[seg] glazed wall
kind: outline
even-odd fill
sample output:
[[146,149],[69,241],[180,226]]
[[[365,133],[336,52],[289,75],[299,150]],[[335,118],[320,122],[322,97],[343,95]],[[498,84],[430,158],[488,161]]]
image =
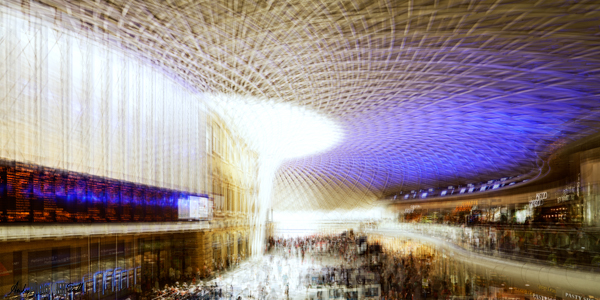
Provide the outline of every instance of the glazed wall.
[[43,8],[31,8],[31,14],[24,14],[20,11],[2,6],[0,12],[0,156],[8,160],[28,163],[164,188],[182,190],[194,193],[205,193],[208,189],[208,176],[206,142],[207,121],[206,108],[197,93],[158,70],[149,62],[139,60],[132,55],[108,44],[109,39],[77,28],[59,28],[35,14]]

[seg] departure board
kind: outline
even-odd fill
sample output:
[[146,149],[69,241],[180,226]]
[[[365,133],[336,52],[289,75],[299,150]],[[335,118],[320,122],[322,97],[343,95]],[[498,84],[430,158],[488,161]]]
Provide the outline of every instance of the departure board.
[[71,206],[67,200],[68,182],[68,173],[61,171],[54,171],[54,194],[55,200],[57,204],[56,215],[56,222],[69,222],[73,221],[72,215],[75,211],[74,207]]
[[159,189],[157,188],[155,192],[155,201],[154,205],[155,209],[155,217],[156,215],[155,221],[159,221],[158,222],[166,220],[166,216],[164,212],[164,206],[166,201],[165,198],[166,193],[163,189]]
[[165,212],[168,217],[168,218],[177,220],[178,219],[178,215],[177,206],[179,198],[179,194],[175,193],[169,192],[167,198],[167,204],[165,208]]
[[31,213],[32,213],[31,217],[33,222],[44,222],[44,204],[42,192],[42,183],[43,181],[42,176],[42,172],[33,172],[32,175],[33,186],[32,187],[32,195],[30,199],[31,203]]
[[105,203],[105,190],[106,186],[103,178],[94,176],[87,178],[88,191],[86,197],[88,205],[88,215],[93,222],[105,222],[104,213]]
[[147,202],[150,198],[149,192],[149,187],[145,185],[141,185],[137,187],[141,190],[141,196],[139,204],[139,212],[141,220],[146,220],[146,206]]
[[4,200],[0,202],[0,222],[2,223],[6,222],[6,206],[5,204],[9,201],[5,201],[7,200],[7,179],[8,165],[5,161],[0,161],[0,199]]
[[119,217],[120,193],[120,185],[118,181],[109,179],[106,179],[106,188],[105,193],[106,197],[105,216],[106,220],[110,222],[116,222],[120,220]]
[[178,220],[178,200],[198,197],[185,192],[166,189],[69,171],[12,161],[0,160],[0,222],[33,222],[48,223],[57,222],[61,223],[84,222],[170,222]]
[[132,220],[135,222],[139,222],[143,220],[144,210],[143,204],[144,198],[144,193],[143,186],[138,184],[134,184],[133,196],[132,205]]
[[88,222],[89,218],[87,210],[87,204],[85,201],[85,196],[87,184],[86,185],[85,179],[81,174],[74,172],[68,172],[68,182],[67,197],[67,201],[70,205],[74,207],[74,212],[72,215],[73,220],[77,222]]
[[179,194],[177,193],[172,193],[170,192],[168,196],[168,200],[167,204],[166,211],[170,219],[178,219],[178,212],[177,207],[179,198]]
[[121,206],[120,204],[121,211],[121,215],[120,217],[121,221],[132,221],[132,204],[131,204],[133,196],[133,184],[127,182],[121,183]]
[[146,189],[144,205],[144,220],[147,221],[153,221],[157,220],[155,218],[157,214],[157,211],[155,211],[156,195],[156,188],[152,187],[147,187]]
[[58,207],[54,191],[55,183],[54,169],[50,168],[40,168],[38,172],[33,175],[33,201],[32,205],[33,215],[33,222],[54,222],[56,219],[56,211]]
[[66,172],[65,199],[67,205],[70,209],[70,215],[71,221],[77,222],[78,207],[77,202],[76,191],[75,193],[77,181],[76,173],[72,172]]
[[28,222],[32,221],[31,214],[31,203],[32,197],[33,175],[34,171],[32,167],[26,164],[20,163],[15,163],[12,172],[7,173],[8,189],[9,193],[7,197],[9,201],[7,209],[7,218],[8,222]]
[[55,174],[54,169],[50,168],[43,168],[43,174],[40,178],[41,184],[41,191],[44,204],[44,218],[45,222],[56,222],[56,212],[58,209],[58,205],[56,200],[55,183]]

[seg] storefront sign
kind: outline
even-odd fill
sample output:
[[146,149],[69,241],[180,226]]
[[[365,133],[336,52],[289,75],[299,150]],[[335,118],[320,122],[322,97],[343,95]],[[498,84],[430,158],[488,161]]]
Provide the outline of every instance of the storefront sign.
[[544,201],[542,200],[533,200],[529,201],[529,206],[530,208],[534,208],[537,207],[542,206],[544,205]]
[[565,298],[569,299],[582,300],[595,300],[595,298],[591,296],[584,296],[567,292],[565,292]]
[[555,288],[543,286],[544,285],[538,285],[538,289],[539,289],[543,291],[551,293],[551,294],[555,294],[556,292]]
[[579,192],[579,183],[577,183],[577,185],[568,186],[564,189],[562,191],[562,195],[556,198],[558,203],[570,201],[575,199],[576,193],[578,196]]
[[471,207],[479,205],[478,200],[472,200],[470,201],[462,201],[460,204],[460,206],[466,206]]
[[533,299],[538,300],[556,300],[556,298],[555,297],[551,297],[540,295],[534,293],[532,294],[533,298]]
[[572,196],[573,195],[564,194],[564,195],[557,197],[557,203],[566,202],[571,200]]
[[530,201],[539,200],[544,200],[548,198],[548,193],[546,192],[539,192],[541,193],[536,193],[535,198],[531,197],[530,200]]
[[530,208],[533,208],[544,205],[544,199],[545,201],[548,197],[548,196],[547,192],[536,193],[535,199],[530,199],[529,204]]
[[406,209],[405,208],[405,213],[408,214],[412,213],[416,210],[414,209],[419,209],[421,208],[420,205],[411,205],[411,207]]
[[457,206],[455,209],[456,212],[462,212],[460,211],[468,212],[472,210],[472,209],[477,206],[474,206],[467,205],[465,206]]
[[514,293],[526,294],[531,295],[535,295],[534,293],[528,290],[523,289],[519,288],[516,288],[516,286],[513,290]]

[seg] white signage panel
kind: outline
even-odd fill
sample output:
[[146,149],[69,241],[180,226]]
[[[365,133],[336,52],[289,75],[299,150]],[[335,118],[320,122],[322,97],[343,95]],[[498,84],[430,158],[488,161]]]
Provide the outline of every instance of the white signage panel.
[[190,217],[190,210],[189,199],[184,198],[180,198],[179,200],[178,198],[178,218],[181,219],[189,219]]
[[201,197],[194,196],[190,196],[189,199],[189,204],[190,216],[189,214],[190,219],[200,219],[200,209]]

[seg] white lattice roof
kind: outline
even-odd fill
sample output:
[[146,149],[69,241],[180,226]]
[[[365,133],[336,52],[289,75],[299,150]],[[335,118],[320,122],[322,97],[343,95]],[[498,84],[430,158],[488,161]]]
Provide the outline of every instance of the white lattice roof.
[[[82,22],[83,26],[101,32],[180,78],[201,92],[249,95],[311,108],[343,125],[345,140],[334,149],[320,155],[289,161],[281,168],[276,178],[274,201],[278,209],[325,209],[364,207],[388,192],[470,183],[530,172],[540,167],[553,151],[565,144],[598,131],[600,100],[600,3],[596,1],[453,1],[439,0],[423,1],[355,0],[341,1],[213,0],[209,1],[107,0],[82,1],[38,0]],[[57,15],[57,22],[70,23]]]

